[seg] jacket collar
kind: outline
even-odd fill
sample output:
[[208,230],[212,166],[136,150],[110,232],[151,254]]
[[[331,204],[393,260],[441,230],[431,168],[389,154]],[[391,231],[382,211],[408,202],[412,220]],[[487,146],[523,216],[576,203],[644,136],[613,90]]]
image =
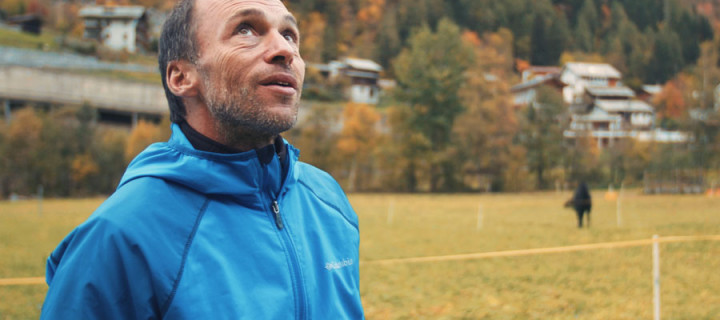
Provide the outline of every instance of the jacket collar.
[[283,167],[277,157],[271,157],[271,161],[265,165],[259,158],[257,150],[230,154],[223,154],[196,150],[189,141],[177,124],[172,124],[172,134],[168,142],[152,144],[135,158],[130,164],[121,180],[119,188],[140,177],[151,177],[158,178],[187,187],[208,195],[223,195],[237,198],[256,197],[263,193],[272,198],[276,198],[283,188],[295,182],[293,168],[297,162],[299,151],[283,140],[287,151],[287,172],[283,172]]

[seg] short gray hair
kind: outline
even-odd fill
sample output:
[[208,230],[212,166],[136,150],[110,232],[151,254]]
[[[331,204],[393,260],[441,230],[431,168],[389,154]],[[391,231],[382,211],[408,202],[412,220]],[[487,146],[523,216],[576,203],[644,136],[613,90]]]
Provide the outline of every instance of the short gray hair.
[[185,60],[195,64],[198,57],[196,36],[195,32],[196,28],[192,18],[192,13],[195,0],[180,0],[172,10],[163,26],[158,46],[158,62],[163,85],[170,110],[170,120],[176,123],[184,121],[186,114],[186,109],[182,99],[171,92],[168,87],[167,82],[166,75],[168,63],[172,61]]

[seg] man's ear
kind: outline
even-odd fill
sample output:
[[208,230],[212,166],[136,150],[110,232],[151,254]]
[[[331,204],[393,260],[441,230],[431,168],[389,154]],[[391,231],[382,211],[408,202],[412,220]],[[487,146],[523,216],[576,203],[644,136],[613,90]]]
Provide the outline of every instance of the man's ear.
[[189,98],[196,97],[199,93],[199,75],[197,69],[194,64],[184,60],[176,60],[168,63],[165,76],[168,87],[171,92],[177,96],[185,98]]

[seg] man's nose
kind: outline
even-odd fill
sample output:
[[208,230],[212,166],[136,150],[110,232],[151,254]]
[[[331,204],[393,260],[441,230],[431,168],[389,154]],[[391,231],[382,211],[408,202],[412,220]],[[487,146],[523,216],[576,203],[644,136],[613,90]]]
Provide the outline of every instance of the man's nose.
[[265,56],[266,63],[273,64],[279,64],[290,65],[293,61],[296,50],[288,40],[279,32],[274,31],[269,33],[266,39],[268,43],[268,50]]

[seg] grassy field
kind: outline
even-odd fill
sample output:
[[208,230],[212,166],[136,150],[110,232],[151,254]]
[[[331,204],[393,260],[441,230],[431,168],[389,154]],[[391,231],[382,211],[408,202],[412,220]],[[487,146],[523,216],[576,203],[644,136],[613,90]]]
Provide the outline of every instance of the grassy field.
[[[655,234],[664,236],[720,234],[720,197],[690,196],[646,196],[630,190],[622,198],[622,226],[616,226],[616,202],[603,200],[603,192],[594,193],[593,223],[590,229],[577,230],[573,212],[560,206],[571,194],[545,193],[485,195],[377,195],[353,194],[350,198],[360,218],[361,234],[361,292],[368,319],[652,319],[652,261],[650,246],[484,259],[384,265],[371,262],[383,259],[432,256],[549,247],[651,238]],[[0,202],[0,278],[43,276],[46,256],[73,227],[83,221],[103,199],[45,200],[40,214],[35,201]],[[699,241],[661,244],[662,319],[720,319],[720,242]],[[0,319],[37,319],[46,289],[44,285],[0,286]],[[477,228],[478,209],[482,206],[482,229]]]

